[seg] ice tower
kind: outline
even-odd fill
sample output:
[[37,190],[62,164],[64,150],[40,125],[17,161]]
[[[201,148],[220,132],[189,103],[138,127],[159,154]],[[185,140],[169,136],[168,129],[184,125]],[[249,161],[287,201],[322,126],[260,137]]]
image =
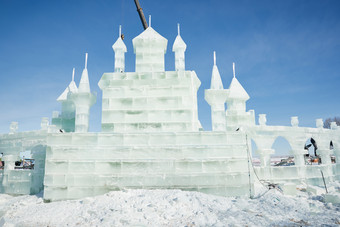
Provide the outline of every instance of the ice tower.
[[112,47],[115,53],[115,63],[114,72],[124,72],[125,70],[125,54],[127,51],[127,49],[122,39],[121,34],[121,25],[119,28],[119,36],[115,43],[114,43]]
[[87,65],[87,61],[88,55],[86,52],[85,63],[85,67],[82,73],[82,74],[78,90],[78,92],[70,94],[70,98],[74,103],[76,109],[75,126],[75,132],[87,132],[89,127],[89,116],[90,108],[96,101],[96,94],[92,93],[91,94],[88,75]]
[[214,66],[213,64],[211,83],[210,89],[205,90],[205,99],[211,107],[212,130],[215,131],[225,131],[226,129],[226,123],[225,106],[225,102],[227,98],[228,94],[228,90],[224,89],[223,86],[219,71],[216,64],[216,54],[214,51]]
[[164,57],[167,47],[167,40],[150,26],[145,30],[132,40],[135,54],[136,54],[136,72],[128,72],[116,71],[112,73],[104,73],[98,84],[103,91],[102,110],[102,131],[107,132],[142,132],[163,131],[167,132],[182,131],[198,131],[200,127],[197,111],[197,91],[200,85],[200,81],[194,71],[184,71],[184,55],[183,42],[179,45],[175,44],[175,51],[183,53],[179,59],[183,62],[175,69],[181,71],[165,71],[164,66]]
[[61,129],[66,132],[74,132],[75,130],[75,106],[73,101],[71,100],[69,95],[73,93],[77,93],[78,89],[74,81],[74,78],[75,70],[73,67],[72,80],[70,83],[61,95],[60,95],[56,101],[61,102],[62,108],[61,115],[57,112],[55,112],[53,117],[52,120],[52,124],[57,126],[57,128]]
[[227,128],[230,130],[236,130],[243,126],[253,126],[255,123],[255,118],[253,110],[246,112],[246,102],[250,97],[242,86],[239,82],[236,77],[235,70],[235,63],[233,63],[233,78],[229,87],[229,93],[226,102],[227,103],[226,120]]
[[174,42],[173,47],[172,49],[175,54],[175,69],[176,71],[185,70],[185,51],[187,46],[183,40],[180,35],[180,27],[178,23],[178,34]]

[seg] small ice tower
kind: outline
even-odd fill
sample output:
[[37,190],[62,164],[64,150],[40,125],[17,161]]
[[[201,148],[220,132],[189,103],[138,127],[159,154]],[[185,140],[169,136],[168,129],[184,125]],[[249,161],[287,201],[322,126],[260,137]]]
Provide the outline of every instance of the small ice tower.
[[205,90],[205,99],[211,107],[212,130],[215,131],[225,131],[226,129],[225,105],[225,102],[227,98],[228,94],[228,90],[224,89],[223,86],[219,71],[216,64],[216,54],[214,50],[214,66],[213,64],[211,83],[210,89]]
[[178,34],[174,42],[173,46],[172,51],[175,52],[175,70],[178,71],[184,71],[185,69],[185,51],[187,46],[183,40],[180,35],[180,26],[178,23]]
[[164,56],[166,52],[167,46],[167,39],[166,39],[154,30],[151,26],[151,18],[149,21],[149,27],[146,29],[139,35],[132,40],[133,44],[134,52],[136,55],[135,72],[165,72],[164,61]]
[[61,114],[59,115],[53,116],[52,120],[52,124],[55,125],[58,129],[62,129],[66,132],[74,132],[75,130],[75,106],[73,102],[70,98],[69,94],[75,93],[79,92],[75,82],[74,81],[75,70],[73,67],[72,78],[72,79],[70,83],[64,91],[58,98],[57,101],[61,103],[62,107]]
[[114,43],[112,47],[115,53],[115,57],[114,72],[124,72],[125,70],[125,54],[127,51],[126,45],[124,43],[121,37],[121,26],[119,26],[119,36],[115,43]]
[[250,98],[249,96],[238,80],[237,80],[235,72],[235,63],[233,63],[233,78],[230,85],[229,90],[229,94],[226,101],[227,105],[226,115],[227,119],[227,124],[229,128],[230,125],[230,129],[234,130],[241,126],[246,125],[253,125],[255,124],[255,120],[254,111],[252,110],[248,112],[246,112],[246,101]]
[[88,76],[87,63],[88,54],[86,52],[85,61],[85,67],[82,73],[82,74],[79,86],[78,91],[77,93],[72,93],[70,96],[74,103],[76,108],[75,127],[75,132],[87,132],[89,127],[89,116],[90,108],[96,101],[96,94],[92,93],[91,94],[89,80]]

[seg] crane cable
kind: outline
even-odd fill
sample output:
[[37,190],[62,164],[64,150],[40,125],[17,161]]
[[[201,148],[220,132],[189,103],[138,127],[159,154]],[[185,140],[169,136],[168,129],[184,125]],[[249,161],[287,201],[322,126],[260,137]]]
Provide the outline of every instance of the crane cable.
[[[124,21],[125,17],[125,0],[122,0],[121,3],[121,25],[124,29],[124,27],[125,23],[124,25],[125,19]],[[121,37],[123,41],[124,39],[124,35],[122,32]]]

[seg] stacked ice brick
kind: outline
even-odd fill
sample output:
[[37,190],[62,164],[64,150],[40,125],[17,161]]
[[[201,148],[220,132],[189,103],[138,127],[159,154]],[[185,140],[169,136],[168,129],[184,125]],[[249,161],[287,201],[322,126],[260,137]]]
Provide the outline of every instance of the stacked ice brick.
[[125,188],[170,189],[174,188],[186,190],[192,190],[221,195],[233,195],[248,196],[253,187],[249,175],[246,136],[240,131],[227,132],[224,124],[219,132],[205,132],[199,131],[200,127],[197,114],[197,90],[201,83],[194,71],[185,71],[185,53],[186,45],[178,33],[172,49],[175,53],[175,71],[164,71],[164,56],[168,41],[151,27],[132,40],[136,57],[136,72],[125,72],[124,53],[128,50],[120,36],[113,46],[115,53],[115,69],[113,73],[104,73],[98,85],[103,90],[102,117],[102,133],[73,133],[53,134],[48,137],[48,146],[46,161],[45,190],[44,198],[48,200],[72,199],[101,194],[113,190],[119,190]]
[[248,196],[253,184],[249,185],[248,167],[245,136],[237,132],[230,133],[222,132],[165,132],[161,133],[82,133],[54,134],[48,137],[48,143],[51,148],[47,150],[46,163],[44,199],[49,200],[73,199],[102,194],[112,190],[121,190],[127,188],[162,189],[175,189],[192,190],[224,196]]
[[[46,138],[47,134],[47,127],[37,131],[21,132],[17,132],[17,122],[12,122],[11,127],[11,133],[0,135],[0,153],[2,153],[2,160],[4,163],[4,168],[0,170],[0,193],[15,194],[35,194],[40,192],[43,188],[45,165]],[[34,159],[34,169],[15,169],[15,162],[20,161],[20,152],[31,151],[31,158]]]
[[194,71],[184,71],[184,51],[183,44],[186,45],[180,37],[175,42],[173,49],[176,54],[176,71],[164,71],[164,57],[167,47],[167,40],[155,31],[152,27],[148,27],[143,33],[133,39],[133,45],[136,56],[136,72],[124,72],[124,65],[121,63],[122,55],[126,49],[125,45],[120,37],[113,46],[117,57],[121,60],[116,60],[115,73],[104,73],[99,83],[99,87],[103,90],[102,109],[102,132],[134,132],[138,131],[143,132],[164,131],[168,132],[177,131],[198,131],[200,127],[197,111],[197,91],[200,85],[200,81]]

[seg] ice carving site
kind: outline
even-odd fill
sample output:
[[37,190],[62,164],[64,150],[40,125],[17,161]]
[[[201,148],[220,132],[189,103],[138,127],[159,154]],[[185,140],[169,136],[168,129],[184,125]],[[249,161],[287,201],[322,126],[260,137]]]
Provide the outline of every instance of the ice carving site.
[[[102,132],[89,132],[90,109],[97,101],[96,93],[91,92],[87,64],[88,54],[85,55],[85,64],[78,87],[74,80],[74,72],[70,83],[57,99],[61,106],[61,112],[53,112],[51,121],[47,117],[42,118],[40,131],[18,132],[18,122],[12,122],[9,128],[9,134],[0,134],[0,152],[2,156],[0,175],[0,192],[15,195],[36,194],[44,189],[44,200],[51,201],[85,198],[123,189],[178,189],[224,196],[237,196],[250,197],[254,195],[254,180],[259,179],[281,187],[284,193],[295,194],[296,186],[302,183],[314,186],[322,186],[340,179],[340,127],[333,121],[330,129],[323,128],[323,119],[316,119],[316,128],[300,127],[298,117],[291,117],[291,126],[266,126],[266,114],[259,114],[259,124],[255,124],[255,110],[246,110],[246,103],[250,97],[239,81],[234,64],[230,85],[225,89],[217,66],[216,53],[212,53],[213,61],[210,89],[205,90],[205,99],[211,108],[211,117],[212,131],[203,130],[198,118],[197,93],[201,83],[195,71],[185,69],[185,53],[187,46],[180,34],[180,27],[172,46],[175,58],[175,71],[165,71],[164,64],[168,41],[153,28],[150,21],[146,29],[132,40],[135,57],[135,72],[125,72],[125,52],[128,51],[120,34],[112,47],[115,53],[114,72],[103,73],[98,85],[102,91]],[[271,147],[278,137],[284,137],[292,147],[290,160],[282,161],[280,165],[272,166],[270,156],[276,152]],[[252,139],[257,147],[256,153],[260,156],[260,165],[254,167],[252,157]],[[32,158],[20,161],[20,152],[31,150]],[[314,156],[309,156],[305,141],[311,141],[309,146],[315,150]]]

